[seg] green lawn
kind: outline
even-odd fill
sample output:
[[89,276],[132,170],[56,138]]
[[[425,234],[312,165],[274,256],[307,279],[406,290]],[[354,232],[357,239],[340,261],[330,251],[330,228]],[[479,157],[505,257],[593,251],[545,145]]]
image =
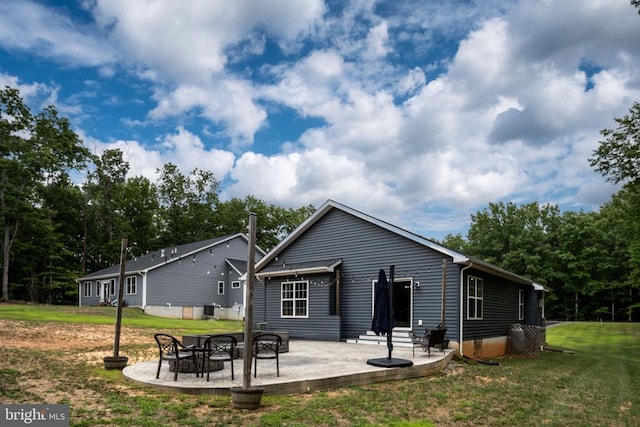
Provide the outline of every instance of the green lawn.
[[[168,393],[127,382],[119,371],[108,371],[83,359],[84,351],[36,351],[0,346],[0,402],[49,403],[68,403],[71,407],[71,425],[179,426],[240,425],[282,426],[542,426],[636,426],[640,417],[640,325],[624,323],[574,323],[547,329],[548,344],[554,348],[569,350],[574,353],[545,351],[536,359],[501,358],[498,367],[464,361],[455,361],[442,373],[430,377],[288,396],[265,396],[258,411],[232,410],[228,396],[198,396]],[[113,309],[0,305],[0,319],[32,322],[35,328],[49,322],[60,328],[81,326],[87,322],[113,324]],[[182,321],[153,318],[133,309],[127,309],[122,322],[130,328],[160,328],[178,333],[236,327],[236,322]],[[141,349],[125,346],[121,349],[127,354]]]
[[[57,322],[102,325],[114,325],[116,316],[116,307],[108,307],[90,306],[86,307],[42,305],[0,304],[0,319],[46,322]],[[166,318],[151,316],[146,314],[139,308],[124,307],[122,315],[122,325],[127,326],[154,329],[158,330],[167,328],[167,326],[175,332],[188,333],[198,333],[211,331],[212,322],[207,320],[193,320],[171,319],[169,323]],[[216,321],[215,326],[218,332],[242,331],[242,324],[236,321]]]

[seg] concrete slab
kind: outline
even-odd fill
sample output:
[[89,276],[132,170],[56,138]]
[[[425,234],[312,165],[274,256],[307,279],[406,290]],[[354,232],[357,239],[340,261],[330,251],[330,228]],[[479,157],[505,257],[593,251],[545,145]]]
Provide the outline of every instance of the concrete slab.
[[[448,348],[443,354],[438,350],[433,349],[429,358],[423,350],[416,349],[414,358],[411,347],[394,347],[392,358],[410,360],[413,366],[385,368],[368,364],[369,359],[387,358],[388,354],[386,345],[367,345],[339,342],[328,342],[301,340],[290,340],[289,352],[280,354],[280,377],[276,376],[276,360],[258,360],[257,371],[257,378],[253,378],[253,364],[252,371],[251,385],[265,388],[265,394],[289,394],[336,388],[341,386],[356,385],[426,376],[443,370],[447,365],[457,350]],[[163,362],[159,379],[155,379],[158,360],[147,361],[126,367],[122,372],[126,377],[137,382],[164,390],[195,394],[230,394],[231,387],[243,387],[243,359],[236,359],[234,363],[235,379],[231,381],[231,371],[229,362],[224,362],[224,369],[210,373],[209,382],[193,373],[179,373],[177,382],[173,380],[174,373],[169,371],[169,362]]]

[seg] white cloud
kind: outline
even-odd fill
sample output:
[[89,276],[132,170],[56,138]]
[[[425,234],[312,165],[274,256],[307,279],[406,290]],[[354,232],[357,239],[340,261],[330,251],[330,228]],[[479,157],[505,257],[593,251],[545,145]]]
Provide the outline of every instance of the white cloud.
[[320,17],[324,10],[321,2],[317,0],[268,0],[257,2],[247,0],[227,1],[196,0],[187,2],[157,1],[131,2],[127,0],[97,0],[92,10],[97,22],[102,28],[111,32],[112,36],[142,68],[151,68],[175,81],[189,83],[202,82],[222,72],[229,59],[225,51],[229,47],[250,39],[252,32],[259,28],[264,28],[284,43],[290,42],[301,34],[305,34],[316,19]]
[[388,25],[386,21],[385,21],[370,29],[367,35],[366,49],[363,55],[364,58],[368,60],[372,60],[384,57],[391,50],[387,44],[389,36],[388,33]]
[[175,134],[165,135],[162,141],[163,150],[162,155],[164,159],[179,166],[183,174],[188,174],[195,168],[212,172],[219,182],[231,171],[234,163],[235,157],[231,152],[215,149],[206,149],[200,138],[196,135],[186,130],[182,127],[178,127]]
[[28,0],[5,0],[0,3],[0,45],[10,50],[20,50],[29,51],[46,58],[50,58],[63,62],[67,65],[82,66],[102,66],[114,63],[119,57],[118,53],[106,43],[89,27],[84,27],[72,21],[65,15],[57,11]]
[[[54,46],[44,56],[95,67],[102,76],[116,77],[123,69],[151,88],[155,105],[146,113],[120,120],[155,131],[157,146],[150,140],[124,139],[112,144],[124,148],[133,170],[151,174],[166,161],[177,163],[185,173],[196,167],[214,171],[218,179],[232,182],[222,191],[226,197],[254,195],[272,203],[295,207],[332,198],[386,219],[396,219],[420,228],[451,230],[455,222],[488,203],[500,200],[554,202],[570,207],[594,207],[614,190],[588,166],[588,159],[598,142],[598,130],[615,125],[612,118],[624,115],[640,94],[640,20],[628,2],[565,0],[505,2],[499,0],[466,4],[403,1],[386,4],[352,0],[337,13],[329,13],[321,0],[218,1],[196,0],[190,2],[95,0],[88,10],[95,17],[98,37],[64,16],[60,9],[47,9],[30,2],[9,2],[17,11],[4,8],[15,23],[0,14],[0,46],[17,51],[40,52],[43,44]],[[287,133],[288,141],[268,140],[269,150],[255,143],[271,129],[295,127],[299,122],[314,122],[314,126]],[[21,84],[28,91],[58,101],[58,85]],[[20,80],[0,74],[0,79],[20,85]],[[230,151],[207,147],[213,140]],[[64,99],[71,113],[76,105]],[[284,116],[294,116],[290,122],[278,121]],[[43,23],[52,17],[49,29]]]

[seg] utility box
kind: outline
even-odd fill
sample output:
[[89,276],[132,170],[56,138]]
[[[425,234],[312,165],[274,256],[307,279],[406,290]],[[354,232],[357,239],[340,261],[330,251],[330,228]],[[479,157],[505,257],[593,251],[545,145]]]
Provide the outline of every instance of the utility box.
[[204,315],[207,316],[214,316],[214,313],[215,305],[205,305],[204,308]]

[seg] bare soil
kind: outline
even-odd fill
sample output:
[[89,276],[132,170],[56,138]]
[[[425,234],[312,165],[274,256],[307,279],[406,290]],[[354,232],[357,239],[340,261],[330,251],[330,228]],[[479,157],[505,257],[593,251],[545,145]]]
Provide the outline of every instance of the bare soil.
[[[114,326],[109,325],[93,325],[62,323],[58,324],[49,322],[40,324],[32,322],[5,320],[0,319],[0,339],[4,348],[34,349],[48,351],[81,351],[86,357],[85,361],[101,364],[103,357],[112,355],[115,332]],[[120,337],[120,345],[131,344],[137,344],[148,345],[151,354],[155,355],[155,346],[152,334],[142,332],[138,329],[130,329],[122,326]],[[130,363],[136,363],[143,360],[147,360],[154,357],[143,357],[146,352],[143,354],[130,356]]]

